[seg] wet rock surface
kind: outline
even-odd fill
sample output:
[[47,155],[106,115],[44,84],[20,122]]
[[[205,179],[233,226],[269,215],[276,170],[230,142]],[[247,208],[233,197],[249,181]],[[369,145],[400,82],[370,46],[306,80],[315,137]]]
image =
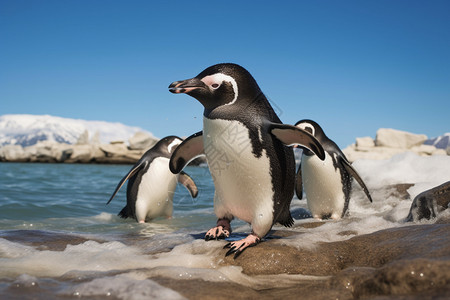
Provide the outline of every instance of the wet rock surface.
[[[284,297],[288,299],[442,299],[450,298],[450,239],[448,235],[450,224],[449,219],[442,219],[440,224],[429,224],[406,226],[378,231],[370,234],[357,236],[345,241],[319,244],[314,250],[300,249],[286,245],[278,237],[288,237],[293,232],[275,231],[270,239],[244,251],[236,261],[230,256],[220,261],[223,266],[231,265],[242,267],[242,272],[256,278],[262,275],[274,275],[274,285],[251,287],[228,282],[220,283],[197,280],[177,280],[159,277],[153,279],[162,285],[175,290],[190,299],[228,299],[231,294],[237,299],[248,299],[253,298],[270,299]],[[298,274],[319,276],[317,280],[311,279],[299,280],[294,284],[277,288],[276,275],[281,276]],[[224,255],[225,249],[219,254]]]
[[449,208],[450,200],[450,181],[436,187],[423,192],[416,196],[413,201],[411,208],[406,220],[410,222],[425,219],[435,218],[438,214],[444,210]]

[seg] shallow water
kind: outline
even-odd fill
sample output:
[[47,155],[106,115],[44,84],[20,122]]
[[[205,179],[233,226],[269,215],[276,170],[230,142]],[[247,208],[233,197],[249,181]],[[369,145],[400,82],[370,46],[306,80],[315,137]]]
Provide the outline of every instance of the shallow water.
[[[127,173],[131,166],[117,165],[85,165],[0,163],[0,299],[24,299],[75,298],[102,299],[106,296],[119,299],[150,299],[154,298],[183,299],[181,294],[158,283],[156,278],[167,278],[173,280],[199,280],[213,284],[231,283],[257,290],[268,286],[272,288],[290,286],[300,281],[324,280],[327,276],[291,275],[270,275],[250,276],[242,273],[242,267],[224,264],[222,248],[225,242],[203,242],[204,232],[215,224],[212,199],[214,188],[207,168],[189,167],[185,170],[195,181],[199,189],[199,197],[193,200],[183,186],[178,186],[174,198],[174,214],[172,219],[161,218],[146,224],[138,224],[132,219],[125,220],[115,216],[125,204],[125,186],[110,204],[105,205],[120,179]],[[285,238],[272,239],[273,243],[303,249],[314,249],[318,244],[347,240],[352,237],[388,228],[410,226],[404,222],[412,200],[399,194],[387,185],[401,183],[417,183],[407,191],[413,196],[420,192],[419,188],[443,183],[449,174],[450,160],[444,156],[440,160],[419,158],[411,154],[406,154],[387,161],[358,161],[355,166],[371,191],[375,203],[369,203],[360,189],[355,186],[349,209],[350,215],[343,220],[321,222],[310,219],[305,200],[294,199],[291,208],[296,224],[294,228],[284,230],[289,233]],[[232,239],[240,238],[250,231],[250,227],[242,221],[234,220]],[[430,167],[434,168],[432,178],[423,174]],[[433,219],[422,224],[433,224]],[[284,229],[276,225],[273,229]]]

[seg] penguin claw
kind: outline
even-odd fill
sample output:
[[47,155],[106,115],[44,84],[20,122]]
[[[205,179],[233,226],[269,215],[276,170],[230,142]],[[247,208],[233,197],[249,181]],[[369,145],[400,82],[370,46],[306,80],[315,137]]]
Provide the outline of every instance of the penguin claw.
[[239,250],[235,248],[237,247],[235,247],[234,246],[230,248],[225,255],[225,257],[226,257],[238,251]]
[[224,229],[224,227],[222,226],[218,226],[209,230],[205,235],[205,241],[214,240],[224,239],[228,237],[229,237],[230,234],[228,230]]
[[260,242],[260,238],[253,234],[252,234],[241,240],[233,242],[231,242],[225,245],[223,249],[228,248],[230,249],[226,252],[225,257],[230,256],[228,255],[234,254],[234,259],[235,259],[240,256],[243,251],[248,248],[256,245]]

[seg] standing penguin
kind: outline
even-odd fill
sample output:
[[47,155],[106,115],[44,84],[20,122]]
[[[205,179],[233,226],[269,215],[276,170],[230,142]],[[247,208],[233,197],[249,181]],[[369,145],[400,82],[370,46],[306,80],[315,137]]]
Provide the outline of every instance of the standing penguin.
[[296,195],[301,200],[304,188],[307,200],[308,206],[314,218],[320,219],[325,218],[339,219],[344,216],[348,208],[352,186],[352,176],[356,180],[363,189],[371,203],[372,199],[366,186],[356,171],[351,165],[343,153],[335,143],[327,137],[321,127],[315,122],[311,120],[301,120],[294,125],[309,132],[319,140],[325,151],[325,160],[321,161],[315,154],[304,148],[300,167],[298,170],[296,182]]
[[147,220],[160,216],[172,217],[173,209],[173,198],[177,180],[187,188],[193,198],[197,197],[198,190],[194,182],[186,173],[182,172],[178,175],[174,175],[169,169],[169,160],[176,147],[181,144],[183,140],[175,136],[169,136],[162,139],[153,147],[147,151],[119,183],[107,204],[113,199],[124,183],[128,180],[127,191],[127,205],[119,212],[119,216],[123,218],[135,218],[137,222],[143,223]]
[[[228,238],[231,232],[230,222],[235,217],[250,223],[252,227],[252,233],[242,240],[229,243],[224,247],[230,248],[226,255],[235,254],[234,258],[238,257],[246,248],[257,244],[277,222],[288,227],[294,224],[289,209],[293,195],[295,180],[295,163],[292,149],[286,146],[270,133],[272,126],[283,125],[254,79],[248,71],[236,64],[218,64],[208,68],[192,79],[174,82],[168,88],[173,93],[185,93],[197,99],[204,107],[203,130],[187,138],[174,152],[170,161],[170,170],[175,173],[179,173],[189,161],[200,155],[205,154],[215,187],[214,210],[218,219],[217,225],[206,233],[205,240]],[[296,141],[308,148],[320,157],[324,158],[324,152],[319,142],[310,134],[291,125],[296,131]]]

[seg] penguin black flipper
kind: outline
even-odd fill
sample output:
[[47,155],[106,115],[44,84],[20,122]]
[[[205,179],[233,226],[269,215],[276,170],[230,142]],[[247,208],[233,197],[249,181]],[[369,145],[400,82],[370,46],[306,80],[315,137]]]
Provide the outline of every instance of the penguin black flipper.
[[303,184],[302,179],[301,162],[298,171],[296,175],[295,190],[296,195],[301,201],[303,194]]
[[148,162],[146,161],[141,161],[141,162],[135,165],[129,172],[126,176],[122,178],[111,197],[107,203],[108,205],[120,189],[128,179],[134,175],[138,171],[146,166]]
[[370,202],[373,202],[370,194],[365,184],[357,172],[345,158],[340,157],[340,160],[341,164],[345,169],[352,177],[356,179],[356,180],[363,189]]
[[187,174],[185,172],[181,171],[179,176],[178,178],[178,182],[185,186],[188,191],[193,198],[196,198],[198,194],[198,189],[195,183],[191,177]]
[[283,143],[288,146],[296,144],[311,151],[319,157],[323,161],[325,158],[325,152],[322,146],[318,140],[312,135],[306,131],[294,126],[286,124],[270,123],[269,126],[269,132],[279,139]]
[[203,134],[202,130],[192,135],[183,141],[175,150],[172,155],[170,159],[169,166],[170,171],[175,174],[180,173],[183,168],[191,161],[199,156],[204,155]]

